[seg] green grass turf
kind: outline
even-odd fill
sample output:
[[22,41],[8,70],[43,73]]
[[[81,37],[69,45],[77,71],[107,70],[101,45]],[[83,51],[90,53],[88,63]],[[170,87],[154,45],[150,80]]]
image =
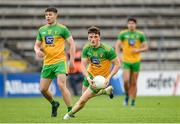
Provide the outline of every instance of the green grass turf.
[[[131,106],[126,107],[122,105],[123,100],[123,96],[116,96],[111,100],[106,96],[98,96],[98,97],[91,99],[82,110],[77,113],[75,118],[71,120],[62,120],[63,117],[67,110],[62,98],[55,98],[61,102],[61,106],[58,110],[58,115],[55,119],[50,117],[51,111],[51,107],[49,103],[43,98],[0,98],[0,123],[6,122],[9,123],[21,123],[19,122],[26,123],[45,123],[43,122],[50,123],[122,123],[129,123],[133,122],[140,123],[165,123],[163,122],[170,123],[180,123],[180,96],[162,97],[137,97],[137,103],[136,107],[129,107]],[[73,97],[73,104],[77,101],[79,97]]]

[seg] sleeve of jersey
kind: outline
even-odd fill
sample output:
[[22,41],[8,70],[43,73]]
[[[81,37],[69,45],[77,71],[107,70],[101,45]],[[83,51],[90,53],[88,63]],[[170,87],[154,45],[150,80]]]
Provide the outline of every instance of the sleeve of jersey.
[[71,34],[68,28],[66,27],[63,28],[64,32],[63,30],[63,35],[65,39],[69,38],[71,35]]
[[123,35],[123,33],[120,33],[117,38],[118,40],[123,41],[124,40]]
[[84,47],[81,53],[81,57],[83,58],[87,58],[87,47]]
[[108,53],[108,59],[111,60],[115,59],[117,56],[113,48],[111,48],[110,51],[106,52]]
[[146,41],[146,37],[145,34],[141,34],[140,40],[141,42],[145,42]]
[[42,41],[42,37],[40,33],[40,31],[39,29],[38,34],[36,38],[37,41]]

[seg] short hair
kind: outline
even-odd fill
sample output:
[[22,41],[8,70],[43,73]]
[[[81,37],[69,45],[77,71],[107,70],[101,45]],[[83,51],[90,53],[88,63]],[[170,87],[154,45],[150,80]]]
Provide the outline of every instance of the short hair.
[[132,21],[136,23],[137,25],[137,19],[136,19],[132,17],[130,18],[128,18],[127,22]]
[[58,13],[58,10],[54,7],[49,7],[44,11],[47,12],[51,12]]
[[88,29],[88,34],[91,33],[99,34],[100,36],[100,28],[96,27],[97,26],[93,26],[89,28]]

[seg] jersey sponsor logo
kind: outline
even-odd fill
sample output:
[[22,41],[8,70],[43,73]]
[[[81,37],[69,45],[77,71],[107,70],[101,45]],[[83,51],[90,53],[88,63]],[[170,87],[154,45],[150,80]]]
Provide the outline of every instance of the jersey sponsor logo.
[[96,57],[92,56],[94,57],[91,57],[91,63],[96,64],[100,64],[100,60]]
[[54,40],[53,36],[46,36],[45,39],[46,44],[53,44]]
[[135,44],[135,40],[133,39],[128,39],[128,42],[130,46],[134,46]]

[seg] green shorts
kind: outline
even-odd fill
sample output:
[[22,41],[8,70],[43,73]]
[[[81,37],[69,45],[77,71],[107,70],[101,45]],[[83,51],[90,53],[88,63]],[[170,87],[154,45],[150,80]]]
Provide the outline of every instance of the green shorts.
[[[89,84],[89,83],[86,77],[84,77],[83,84],[83,86],[88,88],[89,87],[91,91],[95,94],[96,94],[101,90],[99,89],[95,89],[90,85]],[[92,80],[93,78],[93,77],[90,73],[89,76]]]
[[140,70],[140,66],[141,62],[129,63],[131,62],[122,62],[122,65],[123,69],[135,71],[133,72],[139,72]]
[[43,78],[47,78],[52,79],[56,78],[58,74],[66,74],[67,76],[67,63],[64,61],[60,61],[60,62],[55,64],[49,65],[47,65],[43,66],[41,73],[41,77]]

